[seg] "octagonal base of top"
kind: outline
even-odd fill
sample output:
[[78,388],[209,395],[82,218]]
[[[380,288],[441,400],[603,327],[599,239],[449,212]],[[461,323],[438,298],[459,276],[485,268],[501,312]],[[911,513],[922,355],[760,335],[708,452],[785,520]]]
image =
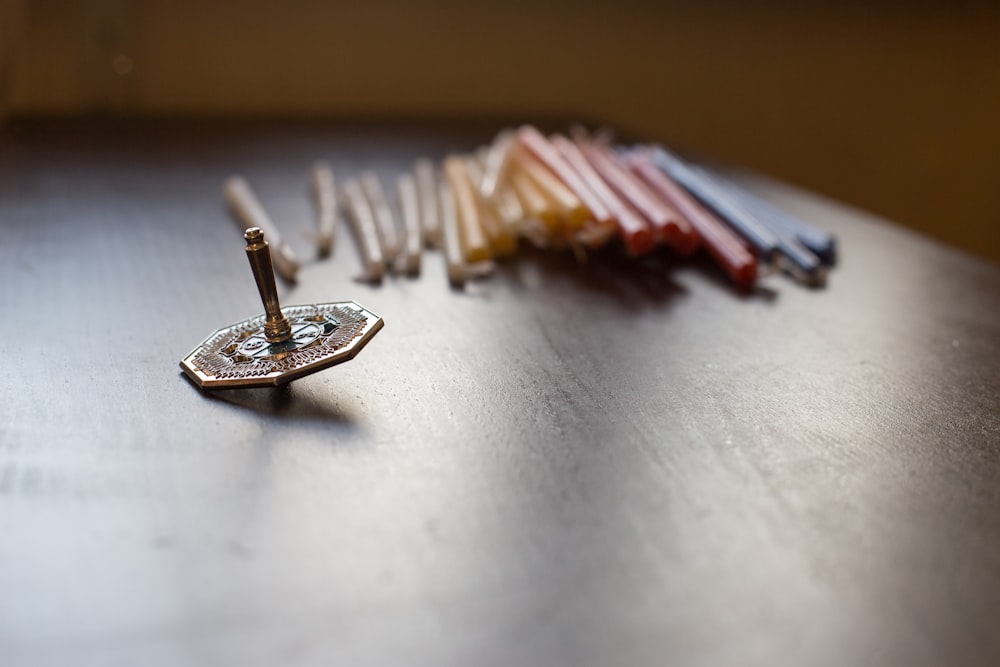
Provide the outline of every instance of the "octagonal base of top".
[[292,325],[292,335],[288,340],[269,344],[264,333],[264,314],[215,331],[180,362],[181,370],[202,389],[218,389],[278,386],[353,358],[383,326],[383,319],[353,301],[282,307],[282,312]]

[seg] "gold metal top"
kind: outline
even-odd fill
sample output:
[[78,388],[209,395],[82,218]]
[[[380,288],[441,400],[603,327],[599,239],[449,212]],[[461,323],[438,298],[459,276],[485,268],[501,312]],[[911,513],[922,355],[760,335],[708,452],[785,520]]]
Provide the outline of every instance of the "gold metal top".
[[245,231],[246,251],[265,309],[265,313],[216,330],[181,361],[181,367],[187,376],[202,389],[228,389],[277,386],[354,358],[383,326],[382,318],[352,301],[287,306],[283,311],[278,300],[269,246],[260,227],[251,227]]
[[247,243],[245,250],[252,269],[265,310],[264,332],[268,343],[279,343],[288,340],[292,334],[292,329],[289,321],[282,313],[277,293],[270,251],[268,242],[264,238],[264,233],[258,226],[246,229],[245,236]]

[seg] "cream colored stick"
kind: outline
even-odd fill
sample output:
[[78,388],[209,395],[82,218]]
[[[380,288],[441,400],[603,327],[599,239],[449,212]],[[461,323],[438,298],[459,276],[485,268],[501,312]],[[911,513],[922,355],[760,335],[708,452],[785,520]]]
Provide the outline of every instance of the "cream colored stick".
[[463,256],[466,262],[473,263],[488,261],[492,256],[491,247],[481,221],[478,207],[475,200],[474,187],[463,165],[463,159],[457,155],[451,155],[444,160],[443,173],[451,188],[455,201]]
[[513,254],[517,250],[516,238],[505,224],[498,211],[495,202],[485,198],[475,185],[483,181],[483,170],[476,158],[468,157],[462,161],[468,180],[473,187],[473,197],[477,207],[481,225],[487,235],[494,254],[498,256],[505,256]]
[[441,247],[443,240],[441,223],[440,200],[438,191],[436,170],[432,162],[426,158],[422,158],[416,162],[414,169],[416,180],[424,242],[432,247]]
[[325,257],[332,254],[338,221],[335,179],[333,171],[329,163],[325,161],[318,161],[313,165],[311,173],[311,181],[316,209],[317,232],[316,243],[320,256]]
[[378,236],[374,215],[358,181],[351,179],[343,185],[343,193],[346,199],[351,221],[363,266],[363,274],[360,279],[371,282],[381,282],[385,269],[385,262]]
[[440,214],[440,227],[448,278],[453,287],[460,287],[465,284],[467,277],[467,268],[463,259],[459,230],[459,224],[455,198],[448,181],[443,179],[438,184],[438,203]]
[[257,199],[246,180],[239,176],[232,176],[224,182],[224,192],[227,202],[244,229],[254,227],[261,229],[273,250],[272,255],[275,271],[286,281],[295,282],[300,263],[294,253],[282,237],[276,226]]
[[418,193],[415,178],[412,173],[404,173],[397,179],[397,193],[404,231],[404,241],[401,265],[402,270],[409,275],[416,275],[420,273],[422,241]]
[[391,264],[401,250],[401,241],[394,216],[378,176],[373,171],[365,171],[359,176],[362,188],[374,215],[376,226],[384,257],[387,264]]
[[500,187],[505,182],[509,163],[508,159],[512,143],[514,139],[514,131],[507,129],[498,134],[494,141],[489,147],[483,160],[483,175],[478,187],[486,198],[493,198]]

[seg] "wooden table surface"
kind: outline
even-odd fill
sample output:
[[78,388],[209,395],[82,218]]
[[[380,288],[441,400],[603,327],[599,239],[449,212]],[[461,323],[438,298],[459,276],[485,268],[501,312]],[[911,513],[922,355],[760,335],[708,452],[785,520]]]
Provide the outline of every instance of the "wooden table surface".
[[[36,120],[8,125],[0,145],[0,335],[5,343],[0,408],[0,665],[998,665],[1000,654],[1000,269],[858,211],[763,179],[740,175],[755,191],[838,234],[842,257],[826,289],[810,290],[773,275],[750,296],[733,292],[710,264],[657,258],[632,264],[609,254],[583,266],[567,256],[528,251],[464,293],[448,289],[441,255],[426,254],[420,279],[393,278],[380,287],[357,284],[358,256],[344,228],[333,260],[314,260],[308,237],[313,217],[305,178],[312,159],[328,157],[342,179],[368,166],[393,177],[419,156],[475,147],[498,129],[493,123],[141,122]],[[282,287],[283,304],[354,299],[384,317],[386,326],[356,360],[280,389],[202,393],[179,372],[178,361],[215,328],[261,312],[238,229],[222,205],[221,180],[233,172],[246,174],[305,262],[298,287]]]

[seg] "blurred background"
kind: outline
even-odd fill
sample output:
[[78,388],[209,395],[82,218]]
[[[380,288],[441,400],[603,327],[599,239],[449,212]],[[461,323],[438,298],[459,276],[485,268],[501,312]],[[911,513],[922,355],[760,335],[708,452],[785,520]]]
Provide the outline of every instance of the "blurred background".
[[1000,260],[1000,2],[779,2],[606,0],[600,3],[566,0],[489,0],[458,2],[439,0],[238,0],[0,0],[0,119],[37,115],[205,116],[421,116],[556,117],[605,122],[636,137],[660,140],[711,158],[747,167],[862,207],[984,257]]

